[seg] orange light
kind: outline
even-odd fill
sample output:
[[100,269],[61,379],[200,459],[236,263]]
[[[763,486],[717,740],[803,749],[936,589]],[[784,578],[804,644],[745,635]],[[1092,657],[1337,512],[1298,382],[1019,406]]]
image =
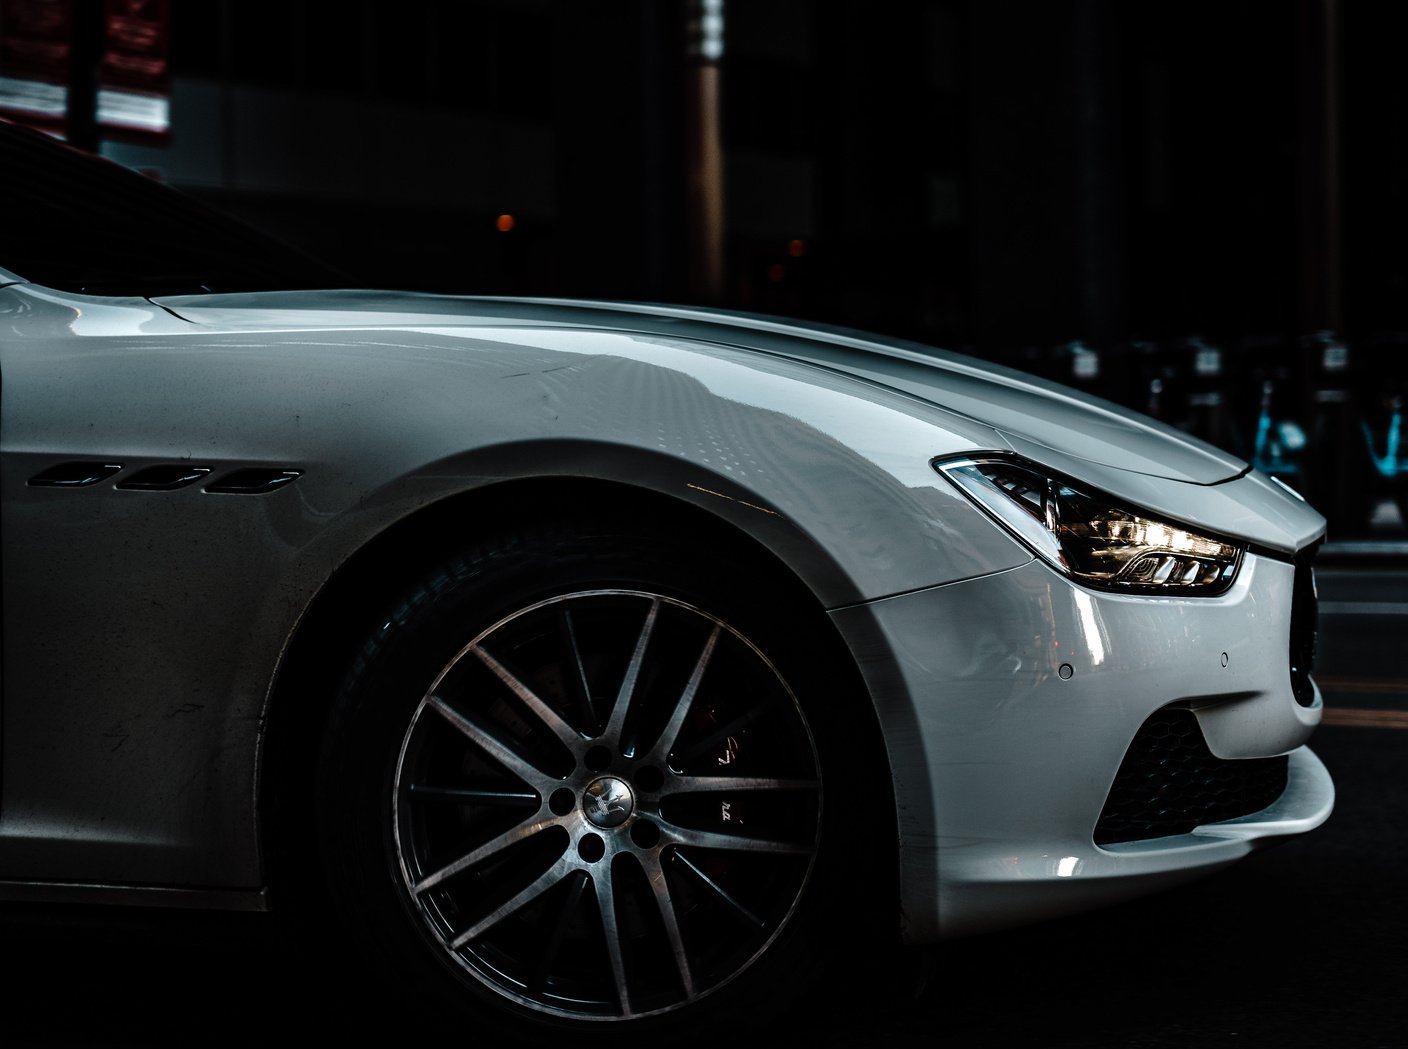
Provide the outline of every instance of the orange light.
[[788,252],[791,257],[798,258],[803,256],[805,252],[805,244],[803,240],[799,239],[792,239],[789,243],[788,248]]
[[495,223],[497,230],[505,233],[513,230],[516,224],[515,217],[511,214],[505,213],[498,216]]
[[786,271],[784,265],[780,263],[773,263],[768,270],[768,279],[774,282],[781,282],[785,277]]

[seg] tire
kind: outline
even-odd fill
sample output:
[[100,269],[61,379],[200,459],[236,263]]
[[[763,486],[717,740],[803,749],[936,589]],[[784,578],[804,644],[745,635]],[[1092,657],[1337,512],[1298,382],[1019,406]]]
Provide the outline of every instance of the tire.
[[742,557],[724,562],[701,557],[710,544],[640,534],[630,528],[598,528],[587,534],[544,532],[490,542],[454,557],[412,589],[363,647],[330,711],[317,767],[315,796],[320,858],[335,917],[374,968],[404,994],[430,996],[427,1012],[512,1040],[537,1041],[556,1032],[593,1040],[629,1032],[662,1032],[687,1041],[744,1016],[756,1021],[785,1007],[810,984],[832,947],[849,943],[849,926],[889,894],[876,888],[866,827],[891,825],[857,811],[856,795],[835,788],[841,754],[855,762],[857,732],[841,714],[860,696],[839,695],[856,676],[832,660],[820,612],[766,584],[767,568]]

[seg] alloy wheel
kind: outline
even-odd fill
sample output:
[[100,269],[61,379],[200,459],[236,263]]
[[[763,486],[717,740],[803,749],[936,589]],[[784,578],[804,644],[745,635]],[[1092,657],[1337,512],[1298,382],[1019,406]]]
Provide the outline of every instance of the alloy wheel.
[[821,783],[815,745],[796,697],[763,652],[722,619],[675,598],[637,590],[585,590],[534,603],[501,619],[464,646],[439,673],[409,720],[396,765],[392,801],[393,837],[406,901],[444,957],[492,993],[535,1011],[588,1020],[623,1019],[675,1011],[729,983],[761,956],[787,923],[807,887],[817,851],[821,812]]

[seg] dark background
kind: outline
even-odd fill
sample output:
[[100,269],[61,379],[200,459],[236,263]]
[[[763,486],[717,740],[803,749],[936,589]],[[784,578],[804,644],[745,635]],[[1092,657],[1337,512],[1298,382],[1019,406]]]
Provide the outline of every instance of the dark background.
[[[941,344],[997,349],[1029,342],[1303,334],[1327,328],[1352,338],[1400,329],[1408,266],[1397,246],[1405,232],[1405,85],[1394,53],[1408,20],[1396,5],[1280,1],[1128,4],[1083,0],[833,4],[791,0],[729,0],[721,66],[727,260],[722,303],[849,323]],[[219,0],[171,6],[172,127],[166,147],[107,150],[326,254],[378,285],[473,293],[591,295],[688,301],[702,296],[687,278],[688,11],[684,0],[511,0],[403,1]],[[516,216],[511,234],[496,230],[499,213]]]

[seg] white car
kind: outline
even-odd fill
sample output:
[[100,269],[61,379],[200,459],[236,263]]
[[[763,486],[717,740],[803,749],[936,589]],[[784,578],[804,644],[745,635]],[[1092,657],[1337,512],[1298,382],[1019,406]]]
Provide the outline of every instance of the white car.
[[1327,819],[1334,786],[1306,743],[1323,709],[1311,677],[1316,605],[1310,563],[1325,522],[1295,495],[1227,454],[1122,408],[974,359],[828,327],[679,307],[351,291],[270,290],[300,265],[254,237],[221,243],[214,219],[141,178],[3,128],[1,192],[41,230],[0,241],[0,537],[3,541],[3,789],[0,793],[0,897],[299,910],[328,922],[391,987],[430,994],[490,1032],[700,1031],[786,1003],[868,921],[912,943],[1026,922],[1148,892],[1203,874]]

